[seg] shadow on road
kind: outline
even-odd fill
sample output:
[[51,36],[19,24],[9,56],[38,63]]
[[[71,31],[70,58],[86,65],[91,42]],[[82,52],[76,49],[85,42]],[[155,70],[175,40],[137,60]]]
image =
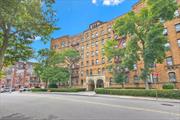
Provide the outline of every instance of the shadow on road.
[[62,119],[58,119],[58,117],[53,115],[49,115],[47,119],[37,119],[25,116],[25,115],[18,113],[14,113],[16,114],[10,114],[12,115],[5,116],[1,118],[0,119],[1,120],[64,120]]

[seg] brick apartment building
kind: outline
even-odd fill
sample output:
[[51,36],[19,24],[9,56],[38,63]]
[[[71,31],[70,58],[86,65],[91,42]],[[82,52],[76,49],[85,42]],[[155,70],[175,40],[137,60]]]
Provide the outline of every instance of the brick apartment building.
[[1,82],[1,86],[10,87],[12,86],[13,88],[17,88],[17,89],[23,86],[24,87],[28,87],[39,86],[39,82],[40,83],[38,78],[34,72],[33,66],[34,68],[34,63],[30,62],[17,62],[16,64],[9,67],[4,68],[5,76],[2,80]]
[[[74,86],[80,86],[85,87],[90,90],[96,87],[116,87],[120,85],[113,83],[112,70],[106,67],[110,64],[116,63],[116,58],[112,61],[108,60],[104,53],[104,45],[108,39],[115,39],[119,41],[119,47],[126,45],[126,40],[121,38],[115,34],[112,29],[112,26],[115,21],[115,19],[107,22],[97,21],[89,25],[89,28],[81,33],[75,36],[63,36],[59,38],[51,40],[51,49],[58,51],[60,51],[67,48],[72,47],[80,52],[81,58],[77,63],[73,65],[72,70],[72,80]],[[168,37],[168,43],[165,45],[170,49],[166,53],[166,58],[162,64],[156,64],[153,69],[153,73],[149,77],[149,83],[152,88],[162,88],[162,85],[165,83],[171,82],[175,84],[177,88],[180,88],[180,18],[179,11],[177,11],[173,20],[165,23],[165,28],[163,34]],[[143,81],[139,79],[140,68],[142,67],[142,63],[143,62],[139,61],[134,68],[134,71],[127,71],[128,79],[126,82],[125,86],[130,87],[143,87],[144,85]],[[132,11],[137,12],[145,6],[142,2],[138,2],[138,3],[134,5]],[[180,0],[177,0],[178,3],[180,3]]]

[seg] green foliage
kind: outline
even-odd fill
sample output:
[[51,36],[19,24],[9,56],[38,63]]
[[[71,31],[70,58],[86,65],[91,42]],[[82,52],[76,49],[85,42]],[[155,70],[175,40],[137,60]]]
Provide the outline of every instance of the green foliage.
[[175,89],[175,85],[172,83],[167,83],[163,85],[163,89]]
[[33,92],[47,92],[47,89],[38,88],[34,88],[30,90]]
[[52,10],[52,5],[54,2],[54,0],[30,0],[32,1],[24,0],[0,0],[0,71],[4,65],[8,65],[20,60],[24,61],[32,57],[33,51],[31,47],[30,46],[33,41],[36,37],[40,37],[44,42],[46,42],[51,39],[49,35],[58,28],[53,26],[56,20],[54,17],[55,17],[55,13],[53,9]]
[[151,97],[156,97],[156,93],[157,91],[157,96],[161,98],[169,98],[176,99],[180,99],[180,90],[143,90],[131,89],[125,90],[127,89],[104,89],[98,88],[100,89],[96,89],[95,92],[98,94],[105,94],[116,95],[120,95],[135,96]]
[[112,58],[116,56],[120,56],[121,60],[121,64],[122,68],[126,67],[133,71],[133,65],[137,63],[138,61],[142,60],[144,64],[144,66],[145,67],[141,68],[141,77],[147,84],[147,79],[148,73],[149,75],[151,71],[149,65],[156,63],[162,63],[164,59],[165,55],[165,46],[164,46],[167,42],[167,37],[162,34],[163,32],[164,27],[163,26],[164,22],[173,19],[174,13],[178,8],[178,6],[175,0],[143,0],[144,3],[145,1],[146,7],[142,8],[139,13],[130,12],[122,17],[116,20],[115,25],[114,23],[113,30],[120,36],[126,36],[126,47],[117,49],[114,48],[114,45],[117,45],[117,41],[113,41],[108,42],[105,46],[106,55],[108,58]]
[[85,88],[57,88],[59,89],[55,88],[43,89],[39,88],[35,88],[30,90],[33,92],[48,92],[46,91],[54,92],[79,92],[84,91],[87,89]]
[[145,87],[123,87],[125,88],[119,87],[108,87],[105,89],[145,89]]
[[4,75],[4,72],[2,71],[0,71],[0,81],[2,77],[3,79]]
[[57,84],[55,83],[50,83],[48,86],[48,88],[58,88]]
[[118,73],[120,74],[115,74],[114,77],[115,82],[120,84],[124,84],[125,83],[127,78],[126,77],[124,74]]
[[67,68],[59,67],[47,67],[43,69],[43,71],[42,76],[41,76],[43,81],[46,81],[55,83],[59,82],[63,83],[67,81],[69,78],[70,73],[69,72]]
[[[71,62],[71,60],[75,60],[76,63],[79,56],[79,52],[71,48],[60,52],[56,52],[51,50],[45,49],[43,49],[39,51],[38,52],[37,58],[39,62],[36,66],[35,68],[35,72],[40,76],[41,80],[47,83],[50,82],[57,83],[59,82],[64,83],[68,81],[70,76],[70,71],[68,66],[66,62],[66,61],[68,57],[69,62]],[[59,64],[63,64],[65,66],[60,66]]]

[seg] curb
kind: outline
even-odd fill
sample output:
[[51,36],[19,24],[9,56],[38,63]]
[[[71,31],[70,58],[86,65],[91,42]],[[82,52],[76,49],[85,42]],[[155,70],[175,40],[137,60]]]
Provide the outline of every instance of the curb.
[[180,100],[176,99],[170,99],[162,98],[158,98],[144,97],[139,97],[129,96],[125,96],[111,95],[107,95],[97,94],[94,96],[107,98],[112,98],[127,99],[141,100],[154,101],[160,102],[175,103],[180,103]]
[[174,103],[180,103],[180,100],[176,99],[172,99],[160,98],[146,97],[142,97],[126,96],[112,95],[96,94],[97,93],[91,94],[87,94],[75,93],[59,92],[32,92],[30,93],[41,94],[49,94],[60,95],[64,95],[79,96],[83,96],[92,97],[96,97],[111,98],[126,99],[142,100],[153,101],[161,102]]

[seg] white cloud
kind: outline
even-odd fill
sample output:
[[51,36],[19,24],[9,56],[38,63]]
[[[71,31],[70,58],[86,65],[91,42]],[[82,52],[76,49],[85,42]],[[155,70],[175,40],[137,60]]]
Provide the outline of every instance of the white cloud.
[[103,5],[109,6],[112,5],[118,5],[126,0],[103,0]]
[[92,0],[92,3],[95,4],[97,3],[97,0]]

